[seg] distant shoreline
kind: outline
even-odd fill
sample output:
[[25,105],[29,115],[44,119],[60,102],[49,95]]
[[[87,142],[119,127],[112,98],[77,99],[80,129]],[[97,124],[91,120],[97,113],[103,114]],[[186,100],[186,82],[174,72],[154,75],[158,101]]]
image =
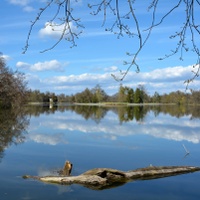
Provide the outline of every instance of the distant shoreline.
[[40,105],[47,106],[51,105],[53,106],[58,105],[56,106],[63,105],[75,105],[80,106],[78,105],[83,106],[149,106],[166,105],[178,105],[175,103],[131,103],[115,102],[109,102],[93,103],[77,103],[61,102],[55,103],[51,104],[53,103],[43,102],[28,102],[28,105]]

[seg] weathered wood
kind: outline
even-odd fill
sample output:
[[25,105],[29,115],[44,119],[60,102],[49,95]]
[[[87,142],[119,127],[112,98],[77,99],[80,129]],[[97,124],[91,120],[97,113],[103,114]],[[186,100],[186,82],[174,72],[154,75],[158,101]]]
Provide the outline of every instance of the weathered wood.
[[178,175],[187,173],[191,173],[196,171],[200,171],[200,167],[186,166],[177,166],[159,167],[149,166],[151,167],[136,169],[137,170],[125,171],[127,172],[114,169],[106,168],[96,168],[88,171],[80,175],[76,176],[47,176],[43,177],[37,176],[32,176],[26,175],[22,177],[25,178],[29,178],[36,179],[43,182],[50,183],[64,184],[68,185],[75,184],[80,184],[86,187],[97,190],[107,189],[112,187],[116,187],[120,185],[122,185],[128,182],[136,180],[144,180],[161,178],[165,177]]

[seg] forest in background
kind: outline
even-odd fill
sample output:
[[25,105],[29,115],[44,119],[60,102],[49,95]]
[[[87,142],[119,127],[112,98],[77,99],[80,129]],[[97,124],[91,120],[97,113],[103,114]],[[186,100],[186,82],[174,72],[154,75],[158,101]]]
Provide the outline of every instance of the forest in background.
[[144,85],[139,85],[135,88],[131,88],[126,86],[120,85],[117,93],[113,95],[109,95],[103,90],[99,84],[98,84],[92,89],[87,88],[83,91],[72,95],[60,94],[58,95],[50,91],[44,92],[39,91],[41,90],[32,90],[27,87],[28,83],[26,82],[25,75],[17,71],[12,71],[6,64],[2,57],[0,57],[0,108],[18,108],[28,102],[35,102],[60,103],[64,102],[71,103],[104,103],[108,102],[113,103],[134,103],[138,104],[147,103],[164,103],[187,104],[199,104],[200,100],[200,90],[192,90],[188,93],[179,91],[172,92],[168,94],[164,94],[160,95],[157,91],[153,95],[149,95],[147,90]]
[[94,88],[90,89],[86,88],[84,91],[74,94],[70,95],[62,94],[56,95],[55,93],[49,92],[44,93],[37,90],[29,90],[27,93],[27,98],[28,102],[48,102],[51,100],[55,103],[59,102],[60,103],[64,102],[71,103],[104,103],[108,102],[113,103],[134,103],[138,104],[147,103],[164,103],[187,104],[200,104],[200,90],[196,91],[192,90],[188,93],[179,91],[172,92],[167,94],[160,95],[157,91],[153,95],[149,95],[148,92],[143,85],[139,85],[136,89],[132,88],[126,86],[120,85],[117,93],[113,95],[109,95],[102,89],[100,85],[97,84]]

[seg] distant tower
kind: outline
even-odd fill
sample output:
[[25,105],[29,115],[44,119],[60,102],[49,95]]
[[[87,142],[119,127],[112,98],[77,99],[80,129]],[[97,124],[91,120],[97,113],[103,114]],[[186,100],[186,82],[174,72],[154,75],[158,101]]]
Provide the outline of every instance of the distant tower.
[[50,109],[53,108],[53,103],[54,105],[53,98],[49,98],[49,107]]

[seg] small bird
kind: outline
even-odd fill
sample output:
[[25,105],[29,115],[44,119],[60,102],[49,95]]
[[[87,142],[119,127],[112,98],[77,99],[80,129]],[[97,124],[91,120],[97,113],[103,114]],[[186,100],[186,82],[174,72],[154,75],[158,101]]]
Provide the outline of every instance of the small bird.
[[66,176],[70,176],[72,169],[73,165],[70,161],[66,161],[63,169],[63,175]]

